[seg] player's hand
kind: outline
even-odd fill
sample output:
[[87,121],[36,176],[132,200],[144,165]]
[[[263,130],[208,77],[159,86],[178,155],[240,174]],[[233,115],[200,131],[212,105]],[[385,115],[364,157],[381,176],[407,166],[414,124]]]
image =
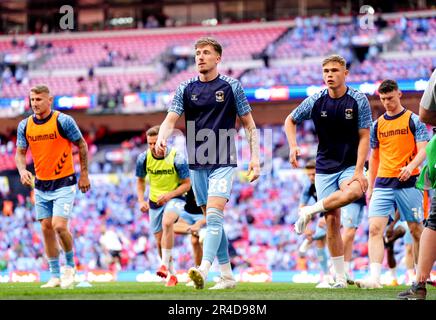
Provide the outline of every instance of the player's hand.
[[[252,182],[258,179],[260,175],[260,164],[258,160],[251,160],[249,163],[248,168],[248,172],[247,176],[249,177],[250,181],[251,182]],[[251,174],[251,178],[250,176]]]
[[158,137],[158,140],[156,141],[155,148],[156,153],[161,154],[165,154],[165,149],[166,151],[167,144],[166,140]]
[[34,178],[32,174],[32,173],[27,170],[22,170],[24,171],[20,172],[20,179],[22,184],[26,186],[33,187],[34,185]]
[[196,223],[190,226],[190,231],[192,235],[197,236],[198,236],[199,231],[201,227],[198,223]]
[[159,206],[161,206],[165,205],[168,201],[172,199],[171,195],[168,193],[160,195],[156,202]]
[[403,181],[407,181],[411,176],[413,169],[412,169],[408,166],[401,168],[399,176],[399,180],[403,182]]
[[297,157],[299,157],[301,153],[299,147],[296,147],[292,148],[291,146],[289,156],[289,161],[293,168],[298,168],[298,164]]
[[366,177],[363,173],[364,172],[355,172],[353,176],[349,181],[347,184],[348,185],[355,181],[359,182],[359,183],[361,187],[362,193],[364,193],[367,191],[368,187],[368,181]]
[[141,212],[145,213],[146,212],[149,210],[149,205],[148,201],[147,201],[141,200],[143,201],[139,201],[139,205]]
[[79,188],[82,193],[86,193],[89,189],[90,191],[90,183],[88,175],[85,175],[81,174],[79,179],[78,186]]

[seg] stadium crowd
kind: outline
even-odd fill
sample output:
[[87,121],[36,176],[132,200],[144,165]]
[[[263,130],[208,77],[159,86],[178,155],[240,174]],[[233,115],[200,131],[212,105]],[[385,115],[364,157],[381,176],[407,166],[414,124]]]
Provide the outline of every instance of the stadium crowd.
[[[299,256],[298,249],[304,237],[292,232],[292,226],[297,219],[297,210],[301,191],[307,179],[303,171],[291,169],[287,159],[288,152],[285,135],[281,126],[271,126],[260,129],[261,152],[264,156],[264,169],[259,181],[253,185],[247,183],[246,172],[249,149],[243,137],[244,131],[240,130],[236,140],[240,159],[237,177],[234,181],[232,196],[226,209],[225,226],[231,248],[232,262],[236,270],[254,266],[263,266],[273,270],[296,270],[318,271],[318,265],[315,248],[310,248],[304,257]],[[132,171],[136,157],[144,148],[142,137],[136,136],[123,143],[127,155],[124,160],[115,164],[107,159],[99,164],[96,150],[90,166],[92,189],[86,194],[78,193],[70,226],[75,240],[74,246],[78,270],[98,269],[127,270],[141,272],[146,270],[155,271],[161,264],[156,254],[156,244],[151,232],[148,214],[142,214],[136,201],[135,180]],[[0,271],[25,270],[49,270],[44,254],[40,225],[35,219],[32,197],[18,195],[17,203],[12,213],[0,215]],[[357,232],[353,256],[353,270],[364,270],[368,267],[367,246],[368,223],[366,217]],[[176,236],[174,254],[176,268],[185,270],[193,265],[189,236]],[[300,159],[301,167],[316,154],[316,138],[310,121],[299,129],[299,144],[307,156]],[[405,251],[400,240],[395,250],[398,262],[402,260]],[[175,147],[184,145],[184,139],[179,137],[172,140]],[[97,149],[105,150],[104,146],[91,144]]]

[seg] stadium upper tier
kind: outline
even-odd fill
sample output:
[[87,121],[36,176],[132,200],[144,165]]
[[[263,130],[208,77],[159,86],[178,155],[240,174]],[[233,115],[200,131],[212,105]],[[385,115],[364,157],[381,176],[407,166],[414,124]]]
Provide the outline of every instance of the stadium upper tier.
[[[243,86],[304,85],[322,85],[322,76],[319,64],[326,55],[335,53],[344,56],[351,65],[348,81],[353,82],[378,81],[386,78],[403,79],[419,79],[428,78],[436,64],[436,23],[436,17],[416,17],[406,19],[403,15],[386,20],[384,24],[379,21],[370,29],[361,28],[359,20],[315,17],[282,22],[231,25],[216,27],[200,27],[78,33],[32,36],[15,39],[9,38],[0,39],[0,69],[0,97],[25,97],[31,85],[47,83],[56,95],[99,94],[104,93],[115,94],[118,90],[123,94],[142,91],[174,91],[180,82],[188,79],[196,74],[193,64],[193,45],[200,36],[214,36],[223,46],[223,61],[219,71],[242,80]],[[94,77],[88,77],[89,69],[93,70]]]

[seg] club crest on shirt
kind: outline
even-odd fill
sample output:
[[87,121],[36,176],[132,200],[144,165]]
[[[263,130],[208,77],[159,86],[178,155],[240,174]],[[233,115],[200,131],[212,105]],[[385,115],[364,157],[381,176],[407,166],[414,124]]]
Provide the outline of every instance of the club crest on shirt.
[[197,94],[191,94],[191,101],[197,101],[198,99],[198,98]]
[[321,110],[321,117],[327,117],[327,111],[323,110]]
[[215,94],[216,98],[216,102],[223,102],[224,100],[224,91],[216,91]]
[[353,109],[345,109],[345,119],[349,120],[352,119],[353,119]]

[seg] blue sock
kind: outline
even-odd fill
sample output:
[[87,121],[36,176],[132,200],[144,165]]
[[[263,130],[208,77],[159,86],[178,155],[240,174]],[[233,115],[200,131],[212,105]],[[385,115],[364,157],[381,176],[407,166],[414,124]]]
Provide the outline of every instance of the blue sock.
[[220,265],[228,263],[230,261],[229,256],[229,246],[227,237],[223,227],[220,245],[219,246],[217,253],[217,257]]
[[66,265],[71,267],[74,268],[75,266],[74,259],[74,255],[73,250],[70,251],[65,253],[66,263]]
[[221,242],[222,235],[223,231],[223,212],[215,208],[208,208],[207,211],[206,221],[207,223],[206,235],[204,241],[203,256],[203,260],[207,260],[212,264],[216,255]]
[[328,274],[329,270],[328,269],[328,260],[325,248],[317,248],[317,256],[322,270],[324,274]]
[[49,268],[52,277],[60,278],[60,268],[59,257],[55,257],[53,258],[48,258]]

